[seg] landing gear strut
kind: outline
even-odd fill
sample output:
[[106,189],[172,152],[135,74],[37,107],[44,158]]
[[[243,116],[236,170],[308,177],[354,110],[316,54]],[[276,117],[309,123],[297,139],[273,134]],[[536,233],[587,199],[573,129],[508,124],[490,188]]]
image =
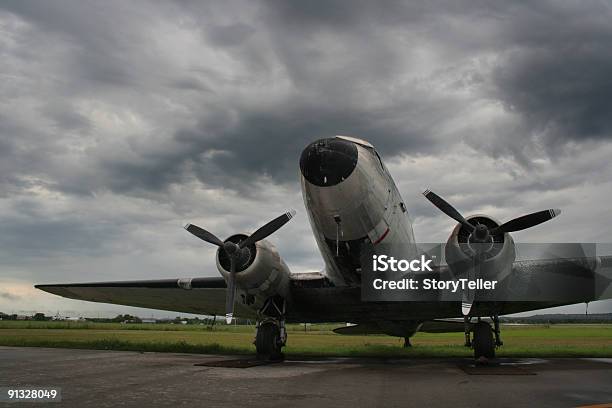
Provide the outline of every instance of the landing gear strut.
[[492,317],[492,319],[494,324],[495,344],[498,347],[503,345],[503,341],[501,339],[501,334],[499,322],[499,316],[496,315]]
[[472,326],[470,322],[471,318],[465,315],[464,320],[464,328],[465,342],[464,346],[467,347],[471,347],[472,345],[470,337]]
[[406,348],[408,348],[412,346],[410,342],[410,337],[404,337],[404,343],[403,347]]
[[261,360],[282,360],[284,357],[281,351],[282,347],[286,345],[287,335],[285,325],[285,300],[281,298],[269,298],[258,313],[258,319],[256,327],[255,343],[257,354],[257,358]]

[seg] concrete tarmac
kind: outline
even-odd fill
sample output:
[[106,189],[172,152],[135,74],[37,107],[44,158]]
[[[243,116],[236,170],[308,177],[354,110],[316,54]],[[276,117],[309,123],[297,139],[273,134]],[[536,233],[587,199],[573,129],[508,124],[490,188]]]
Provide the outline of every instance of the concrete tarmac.
[[[469,407],[487,406],[504,407],[568,407],[612,403],[612,359],[533,359],[501,360],[503,364],[480,375],[470,375],[460,366],[470,364],[471,360],[433,359],[403,359],[399,360],[338,358],[332,359],[290,360],[280,363],[244,368],[208,367],[193,364],[238,358],[231,356],[35,348],[0,347],[0,387],[62,387],[62,402],[54,406],[79,407],[166,407],[309,407],[408,407],[412,406]],[[4,404],[11,407],[25,404]]]

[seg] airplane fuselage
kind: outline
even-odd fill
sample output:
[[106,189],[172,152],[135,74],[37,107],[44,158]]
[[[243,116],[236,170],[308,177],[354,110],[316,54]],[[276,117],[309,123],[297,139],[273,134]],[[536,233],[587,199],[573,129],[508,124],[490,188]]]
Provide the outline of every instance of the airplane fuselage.
[[383,243],[387,246],[400,246],[404,256],[409,257],[417,254],[411,220],[405,204],[388,170],[371,144],[359,139],[341,136],[333,138],[323,139],[313,142],[303,151],[300,161],[302,194],[317,244],[325,262],[327,277],[337,286],[359,286],[361,282],[361,270],[360,257],[363,252]]

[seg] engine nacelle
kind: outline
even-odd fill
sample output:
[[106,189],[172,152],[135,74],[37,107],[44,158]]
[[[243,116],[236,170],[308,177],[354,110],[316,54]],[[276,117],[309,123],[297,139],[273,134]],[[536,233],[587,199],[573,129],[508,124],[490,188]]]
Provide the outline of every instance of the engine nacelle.
[[[479,278],[502,279],[510,273],[512,264],[516,257],[514,241],[510,235],[506,233],[500,233],[490,236],[490,242],[484,243],[475,243],[471,235],[471,231],[462,224],[458,224],[452,232],[445,246],[445,253],[446,261],[455,276],[465,275],[473,265],[472,260],[478,249],[483,250],[484,261],[481,266]],[[500,225],[499,222],[485,215],[474,215],[466,218],[470,223],[475,224],[479,223],[485,225],[491,230]]]
[[[265,240],[261,240],[246,248],[245,255],[236,262],[236,284],[238,291],[245,295],[244,303],[255,307],[260,306],[268,297],[280,296],[287,299],[290,293],[290,271],[273,244]],[[216,255],[217,268],[227,282],[230,272],[230,261],[225,251],[219,249]],[[238,234],[228,238],[227,240],[237,243],[248,237],[243,234]]]

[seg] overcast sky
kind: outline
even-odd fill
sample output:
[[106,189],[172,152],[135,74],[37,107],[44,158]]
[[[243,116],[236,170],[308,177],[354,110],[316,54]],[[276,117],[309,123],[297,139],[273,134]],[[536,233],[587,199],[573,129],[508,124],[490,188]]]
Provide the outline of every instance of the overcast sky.
[[[302,202],[298,169],[299,152],[312,140],[337,134],[357,136],[372,141],[392,172],[412,216],[418,241],[445,241],[454,225],[419,194],[428,187],[450,200],[465,214],[484,212],[503,221],[525,213],[548,208],[562,208],[562,217],[513,236],[519,242],[610,242],[612,187],[612,4],[606,1],[534,2],[432,1],[414,5],[408,2],[335,1],[279,2],[119,1],[0,1],[0,311],[64,310],[76,313],[127,310],[110,306],[62,299],[33,289],[34,283],[219,276],[214,266],[214,250],[181,229],[187,221],[202,225],[223,237],[239,231],[249,231],[292,207],[299,215],[271,238],[294,272],[322,269]],[[611,302],[597,302],[589,310],[612,313]],[[584,312],[584,305],[563,310]]]

